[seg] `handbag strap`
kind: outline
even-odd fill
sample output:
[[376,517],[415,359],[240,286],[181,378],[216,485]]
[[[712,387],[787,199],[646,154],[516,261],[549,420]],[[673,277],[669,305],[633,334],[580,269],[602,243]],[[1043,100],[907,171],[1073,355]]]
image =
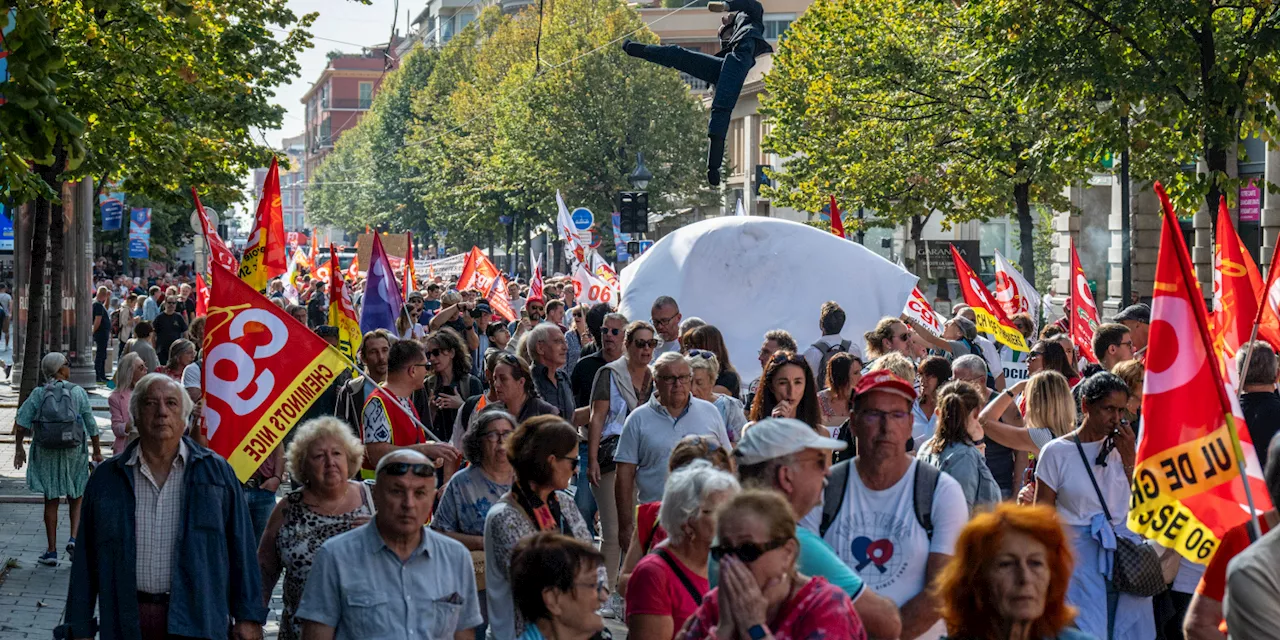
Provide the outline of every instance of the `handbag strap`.
[[1085,453],[1078,435],[1072,437],[1075,443],[1081,459],[1084,465],[1096,494],[1101,504],[1105,516],[1109,525],[1112,521],[1112,517],[1110,513],[1105,499],[1100,489],[1092,470],[1092,466]]
[[679,567],[666,549],[659,549],[657,553],[666,563],[680,580],[697,605],[701,606],[703,600],[702,596],[694,586],[691,581]]

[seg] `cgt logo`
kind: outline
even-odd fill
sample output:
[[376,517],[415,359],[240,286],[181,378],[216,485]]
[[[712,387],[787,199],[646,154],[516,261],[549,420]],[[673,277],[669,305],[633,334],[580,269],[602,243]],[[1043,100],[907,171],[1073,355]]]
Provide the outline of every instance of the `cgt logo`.
[[[242,417],[257,412],[271,395],[277,379],[270,369],[265,367],[259,370],[259,363],[279,353],[287,342],[288,330],[283,321],[266,310],[250,308],[237,313],[227,328],[231,342],[221,343],[207,354],[204,368],[206,393],[222,403],[237,416]],[[204,413],[208,437],[213,438],[222,420],[222,413],[207,401]]]

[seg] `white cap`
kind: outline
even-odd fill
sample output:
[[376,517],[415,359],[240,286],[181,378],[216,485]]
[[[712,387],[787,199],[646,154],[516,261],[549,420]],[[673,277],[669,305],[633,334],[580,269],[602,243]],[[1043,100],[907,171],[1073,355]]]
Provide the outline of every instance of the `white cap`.
[[843,450],[847,448],[847,443],[841,440],[820,435],[812,428],[799,420],[788,418],[768,418],[749,426],[739,441],[734,452],[740,464],[751,465],[799,452],[806,449]]

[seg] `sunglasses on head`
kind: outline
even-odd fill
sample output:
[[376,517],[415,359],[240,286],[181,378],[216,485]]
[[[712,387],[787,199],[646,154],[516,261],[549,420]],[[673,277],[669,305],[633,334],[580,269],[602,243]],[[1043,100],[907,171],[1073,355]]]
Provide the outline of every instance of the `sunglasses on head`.
[[403,476],[410,472],[419,477],[433,477],[435,472],[434,466],[428,463],[412,463],[398,462],[385,465],[378,473],[379,475],[383,474],[391,476]]
[[771,360],[772,364],[781,364],[789,362],[794,363],[804,363],[803,359],[798,354],[782,352],[780,351],[775,353]]
[[752,563],[770,551],[780,548],[788,542],[791,538],[780,538],[764,544],[744,543],[736,546],[720,545],[711,547],[710,552],[713,559],[718,561],[727,556],[735,557],[745,563]]
[[704,359],[709,359],[714,358],[715,354],[709,351],[700,349],[693,349],[688,351],[686,355],[692,357],[696,357]]

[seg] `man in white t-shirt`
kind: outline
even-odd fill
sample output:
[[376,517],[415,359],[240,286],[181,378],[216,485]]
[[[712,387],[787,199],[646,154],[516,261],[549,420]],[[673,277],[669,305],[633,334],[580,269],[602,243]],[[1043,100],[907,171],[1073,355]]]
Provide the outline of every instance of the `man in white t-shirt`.
[[969,516],[961,487],[954,479],[907,454],[907,445],[912,429],[911,409],[916,395],[911,383],[900,379],[886,369],[865,374],[857,386],[852,419],[858,456],[833,467],[830,486],[824,497],[822,535],[844,562],[855,570],[867,586],[900,606],[903,640],[940,638],[945,632],[937,601],[927,589],[952,556],[956,539]]

